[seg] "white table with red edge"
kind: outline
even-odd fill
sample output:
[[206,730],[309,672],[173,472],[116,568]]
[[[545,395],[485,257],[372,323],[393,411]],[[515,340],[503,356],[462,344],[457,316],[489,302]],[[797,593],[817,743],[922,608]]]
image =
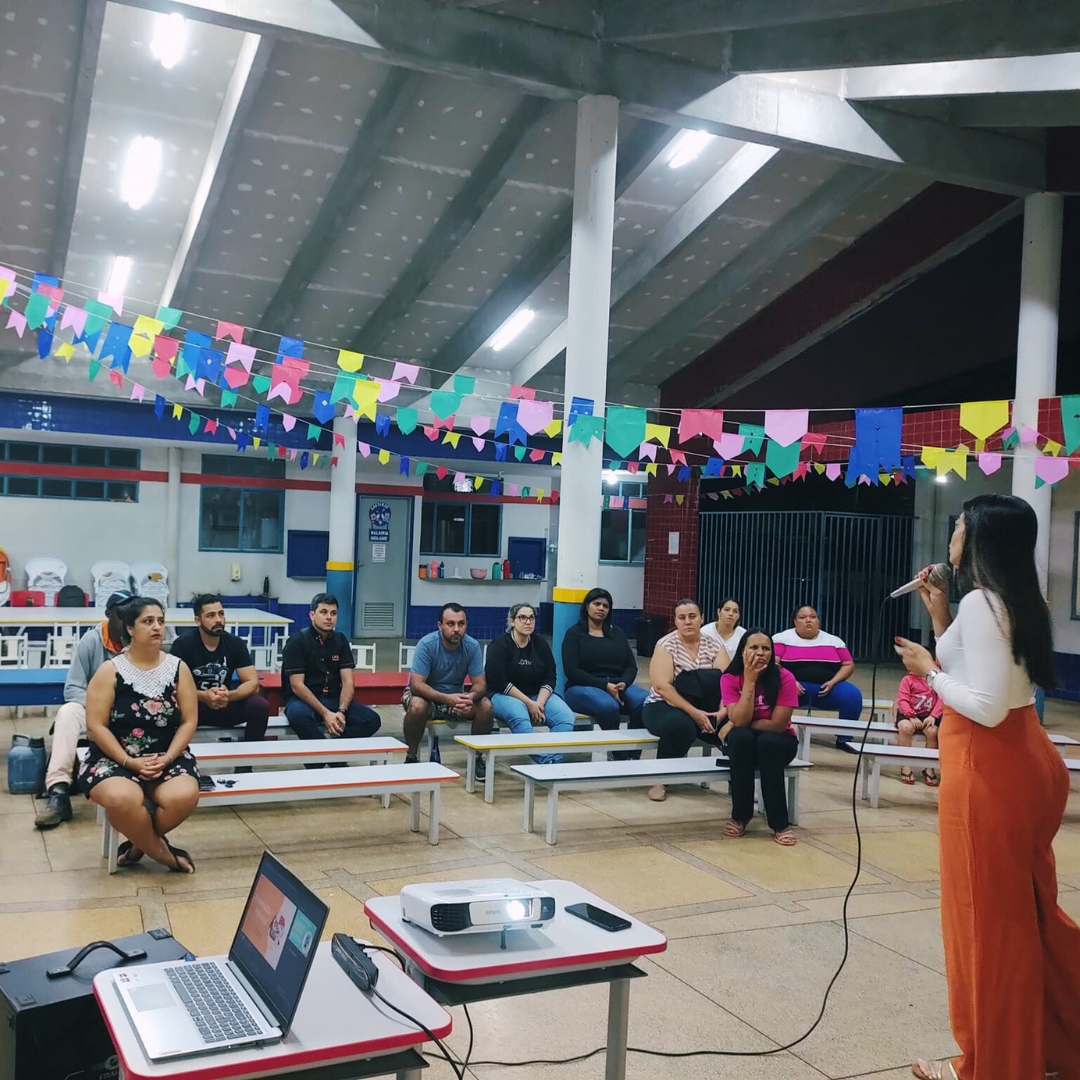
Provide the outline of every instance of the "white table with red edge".
[[[400,955],[408,972],[438,1003],[450,1006],[605,982],[609,984],[606,1069],[605,1080],[625,1080],[630,980],[648,974],[632,964],[638,957],[665,951],[668,940],[658,931],[573,882],[556,879],[528,882],[556,898],[556,917],[545,928],[507,931],[503,949],[499,932],[439,936],[403,920],[399,896],[373,897],[365,902],[365,911],[372,925],[382,933]],[[630,928],[613,932],[592,925],[564,911],[567,904],[590,903],[630,920]]]
[[[124,972],[122,967],[102,971],[93,979],[93,991],[118,1054],[121,1080],[245,1080],[285,1073],[293,1080],[358,1080],[368,1077],[394,1075],[400,1080],[417,1080],[427,1063],[416,1050],[429,1036],[379,1001],[358,991],[332,957],[328,941],[320,944],[291,1029],[282,1041],[266,1045],[156,1063],[148,1061],[115,988],[115,977]],[[369,953],[379,969],[378,990],[393,1004],[420,1021],[441,1039],[452,1030],[452,1018],[385,954]]]

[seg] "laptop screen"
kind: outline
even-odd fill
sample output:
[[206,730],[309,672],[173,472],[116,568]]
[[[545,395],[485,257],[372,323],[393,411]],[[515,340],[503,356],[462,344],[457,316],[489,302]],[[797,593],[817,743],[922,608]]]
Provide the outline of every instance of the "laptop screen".
[[328,915],[328,906],[268,852],[264,852],[228,957],[241,971],[285,1030],[291,1025]]

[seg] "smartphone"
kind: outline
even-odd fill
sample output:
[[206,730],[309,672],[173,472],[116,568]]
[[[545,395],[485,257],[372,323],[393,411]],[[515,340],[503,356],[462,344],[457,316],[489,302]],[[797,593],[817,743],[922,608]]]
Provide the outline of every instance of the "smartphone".
[[565,911],[593,925],[612,932],[628,929],[632,925],[630,921],[604,909],[588,903],[578,903],[565,906]]

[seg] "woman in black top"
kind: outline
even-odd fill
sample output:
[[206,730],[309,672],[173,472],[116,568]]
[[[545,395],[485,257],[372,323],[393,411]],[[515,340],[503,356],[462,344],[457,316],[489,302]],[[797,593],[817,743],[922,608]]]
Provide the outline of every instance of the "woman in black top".
[[[567,630],[562,645],[563,666],[566,680],[565,697],[570,709],[593,718],[604,731],[617,729],[625,716],[630,728],[642,727],[641,710],[648,692],[635,684],[638,671],[637,660],[624,633],[611,622],[613,602],[610,592],[601,588],[593,588],[584,598],[578,623]],[[640,757],[640,751],[615,751],[612,756],[618,759]]]
[[[554,691],[557,675],[554,657],[547,642],[536,633],[536,611],[530,604],[518,603],[509,608],[507,633],[489,643],[485,664],[485,676],[495,718],[519,734],[529,732],[534,725],[546,724],[551,732],[573,731],[575,714]],[[562,759],[562,754],[534,755],[534,760],[541,764],[559,763]]]

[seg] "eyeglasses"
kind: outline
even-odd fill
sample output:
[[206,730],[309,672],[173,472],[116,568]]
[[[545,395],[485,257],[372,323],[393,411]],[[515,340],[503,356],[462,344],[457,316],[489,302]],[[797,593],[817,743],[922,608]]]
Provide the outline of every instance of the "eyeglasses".
[[520,614],[515,616],[516,620],[526,622],[535,622],[536,618],[535,614],[529,615],[524,615]]

